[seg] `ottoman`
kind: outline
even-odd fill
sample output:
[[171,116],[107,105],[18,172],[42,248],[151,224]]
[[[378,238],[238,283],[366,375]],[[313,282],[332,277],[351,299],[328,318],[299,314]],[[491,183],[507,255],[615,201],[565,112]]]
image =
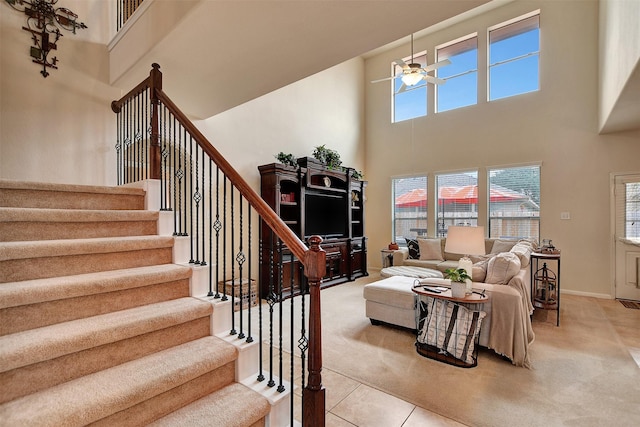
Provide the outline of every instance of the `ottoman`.
[[417,298],[415,293],[412,290],[413,285],[416,278],[403,276],[393,276],[382,280],[365,285],[363,289],[363,296],[365,299],[365,307],[366,315],[374,325],[384,322],[390,324],[404,327],[415,330],[417,328],[415,307]]

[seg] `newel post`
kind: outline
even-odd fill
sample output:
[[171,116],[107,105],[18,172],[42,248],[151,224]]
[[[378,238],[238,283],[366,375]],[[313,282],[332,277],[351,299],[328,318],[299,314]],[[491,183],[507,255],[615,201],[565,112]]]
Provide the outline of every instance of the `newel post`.
[[325,390],[322,384],[321,376],[322,364],[321,317],[320,286],[326,270],[326,252],[319,246],[323,239],[318,236],[312,236],[309,240],[310,249],[305,253],[304,263],[305,273],[308,279],[310,296],[309,331],[308,376],[307,384],[302,393],[302,401],[303,411],[302,425],[310,427],[325,426]]
[[153,179],[160,179],[161,152],[160,147],[159,116],[160,100],[159,102],[158,91],[162,90],[162,75],[159,64],[153,62],[150,77],[151,116],[151,135],[149,156],[150,178]]

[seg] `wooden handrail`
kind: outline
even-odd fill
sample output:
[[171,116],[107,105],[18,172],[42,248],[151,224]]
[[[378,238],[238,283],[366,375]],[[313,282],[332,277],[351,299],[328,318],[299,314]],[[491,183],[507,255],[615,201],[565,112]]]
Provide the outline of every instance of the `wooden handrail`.
[[214,161],[219,168],[229,179],[234,186],[238,188],[241,194],[247,199],[254,209],[298,259],[303,260],[307,251],[307,247],[291,230],[264,200],[253,189],[219,152],[216,148],[212,146],[206,138],[162,90],[158,91],[158,98],[180,122],[200,146]]
[[310,248],[298,237],[230,164],[187,117],[162,90],[162,75],[159,65],[154,63],[149,76],[119,100],[112,102],[111,107],[115,113],[119,113],[125,103],[148,89],[150,90],[151,112],[151,133],[149,159],[151,179],[160,179],[161,162],[159,112],[161,103],[172,114],[190,135],[196,143],[213,161],[231,183],[249,203],[268,226],[300,261],[304,267],[304,272],[309,284],[309,301],[308,381],[303,391],[303,412],[302,417],[303,425],[318,426],[325,426],[325,390],[322,385],[321,378],[322,362],[321,331],[320,288],[326,269],[326,253],[321,247],[322,240],[321,236],[312,236],[309,240]]

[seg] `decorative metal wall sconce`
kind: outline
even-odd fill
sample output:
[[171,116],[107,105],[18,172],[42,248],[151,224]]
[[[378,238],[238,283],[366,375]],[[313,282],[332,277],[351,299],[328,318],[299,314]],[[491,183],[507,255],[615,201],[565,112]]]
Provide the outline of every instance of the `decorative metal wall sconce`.
[[48,58],[50,51],[58,49],[56,43],[62,35],[58,27],[76,34],[76,29],[86,29],[87,27],[84,23],[76,21],[79,16],[68,9],[54,6],[58,0],[4,0],[15,9],[24,13],[27,17],[27,25],[21,28],[31,33],[33,44],[30,49],[30,53],[33,62],[42,65],[42,71],[40,72],[45,78],[49,75],[47,68],[57,69],[58,57]]

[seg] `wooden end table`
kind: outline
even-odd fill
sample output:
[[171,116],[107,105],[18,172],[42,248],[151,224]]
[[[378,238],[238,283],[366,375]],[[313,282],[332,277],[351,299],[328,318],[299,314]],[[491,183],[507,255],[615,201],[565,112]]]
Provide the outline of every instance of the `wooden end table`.
[[[477,366],[477,357],[480,328],[478,324],[484,316],[481,311],[484,303],[490,299],[484,292],[475,292],[462,298],[453,297],[450,290],[435,292],[428,290],[437,288],[437,285],[429,285],[421,284],[413,288],[413,292],[418,295],[418,305],[417,310],[418,330],[416,342],[416,349],[419,355],[456,366],[467,368]],[[435,311],[429,316],[428,307]],[[462,309],[462,314],[458,313]]]

